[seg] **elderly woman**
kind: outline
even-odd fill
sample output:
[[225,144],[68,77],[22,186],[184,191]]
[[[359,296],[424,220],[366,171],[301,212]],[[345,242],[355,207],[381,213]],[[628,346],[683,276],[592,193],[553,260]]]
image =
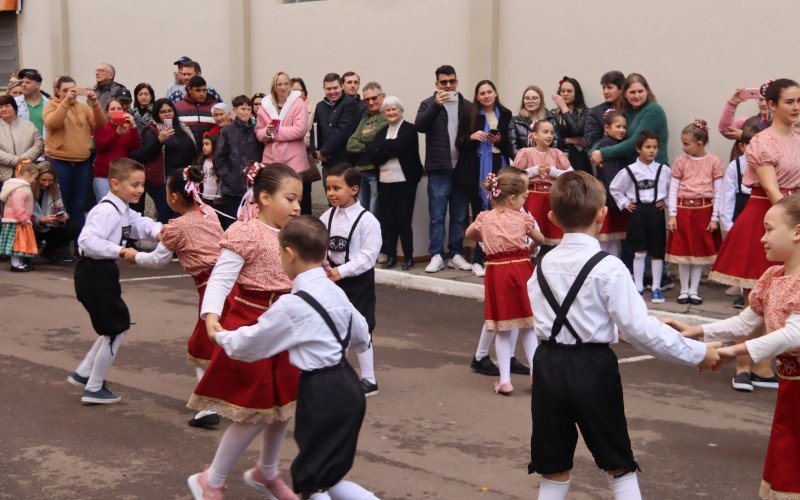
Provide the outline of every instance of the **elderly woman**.
[[63,204],[55,170],[50,162],[43,162],[38,165],[38,172],[36,180],[31,187],[34,197],[34,213],[33,220],[34,230],[37,240],[45,240],[46,244],[40,255],[52,264],[62,262],[72,262],[75,258],[69,251],[69,243],[77,237],[80,231],[79,225],[69,218]]
[[412,220],[417,186],[422,176],[423,168],[419,154],[419,147],[417,130],[413,124],[403,120],[404,107],[400,99],[394,96],[389,96],[384,99],[381,109],[389,125],[377,132],[367,148],[367,154],[374,165],[378,167],[379,175],[378,191],[381,201],[379,205],[380,220],[384,235],[385,246],[388,259],[382,268],[391,269],[397,265],[397,245],[400,238],[404,259],[402,270],[408,270],[414,267]]
[[0,97],[0,183],[13,177],[15,168],[19,162],[26,159],[34,162],[42,153],[44,146],[43,139],[31,121],[17,118],[17,103],[13,97],[7,95]]

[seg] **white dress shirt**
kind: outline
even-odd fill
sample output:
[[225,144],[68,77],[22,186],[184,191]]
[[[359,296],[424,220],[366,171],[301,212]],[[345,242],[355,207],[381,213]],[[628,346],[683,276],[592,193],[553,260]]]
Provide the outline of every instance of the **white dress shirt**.
[[[273,356],[289,349],[290,362],[301,370],[308,371],[332,366],[340,363],[342,347],[319,313],[301,298],[294,295],[283,295],[251,326],[241,327],[234,331],[220,331],[216,337],[218,345],[233,359],[249,362]],[[294,279],[292,292],[303,290],[317,300],[330,316],[342,340],[346,337],[349,324],[351,337],[348,347],[359,353],[367,349],[370,339],[366,320],[352,305],[343,291],[330,280],[322,268],[314,268],[299,275]]]
[[166,248],[163,244],[159,242],[156,248],[150,252],[138,252],[135,256],[135,261],[137,265],[146,268],[161,268],[166,266],[171,262],[173,255],[173,251]]
[[[617,257],[607,256],[597,264],[589,274],[567,315],[570,323],[583,342],[598,343],[613,343],[618,341],[618,329],[636,349],[664,360],[690,365],[698,365],[706,356],[706,347],[704,343],[685,338],[675,330],[648,314],[644,300],[637,291],[628,270]],[[556,300],[561,302],[574,282],[580,270],[589,259],[601,249],[597,239],[581,233],[566,233],[559,244],[542,259],[541,268]],[[536,272],[528,281],[528,291],[534,316],[535,330],[540,339],[549,340],[556,314],[546,300],[539,286]],[[555,340],[562,344],[576,344],[575,340],[567,328],[563,327]]]
[[[719,218],[722,229],[727,232],[731,230],[733,223],[733,217],[735,209],[736,197],[739,187],[743,194],[751,194],[751,188],[739,183],[739,176],[737,176],[737,163],[735,159],[728,166],[723,177],[722,189],[722,195],[720,203]],[[739,160],[742,175],[744,174],[747,164],[746,156],[742,155]]]
[[[162,228],[162,224],[140,214],[132,209],[122,200],[112,193],[108,193],[88,214],[83,228],[78,239],[78,244],[83,255],[95,259],[117,259],[127,239],[147,240],[155,241]],[[123,238],[123,232],[128,230],[129,234]],[[111,204],[103,202],[109,200]]]
[[220,316],[224,307],[227,297],[232,289],[245,262],[244,257],[231,250],[223,248],[207,283],[200,314],[201,319],[205,319],[206,314],[210,313]]
[[[609,187],[610,192],[620,210],[626,210],[629,203],[637,201],[635,187],[626,169],[621,169],[614,178]],[[654,200],[655,190],[651,188],[639,188],[640,202],[645,203],[652,203],[666,199],[669,193],[671,174],[670,168],[664,163],[658,182],[658,197]],[[655,180],[660,164],[654,161],[648,165],[637,158],[636,162],[628,166],[639,184],[647,184],[649,180],[651,185]]]
[[[379,182],[386,183],[404,182],[406,180],[399,160],[397,157],[393,157],[383,164],[379,166]],[[387,128],[386,139],[396,139],[400,128],[403,124],[402,120],[395,124],[390,124]]]
[[[745,343],[747,350],[754,362],[768,359],[785,352],[800,348],[800,313],[794,313],[788,317],[783,327],[760,337],[748,340]],[[764,327],[764,318],[748,307],[736,316],[707,324],[702,325],[705,340],[709,342],[714,341],[720,341],[725,342],[733,340],[739,337],[748,336]]]
[[380,223],[370,212],[365,210],[357,200],[353,205],[345,209],[332,207],[322,214],[320,219],[327,228],[330,220],[331,212],[335,210],[329,233],[331,237],[337,236],[347,238],[354,223],[361,213],[365,212],[361,217],[349,242],[349,262],[345,263],[345,251],[328,251],[329,260],[338,270],[342,278],[357,276],[362,274],[374,267],[381,248],[382,242]]

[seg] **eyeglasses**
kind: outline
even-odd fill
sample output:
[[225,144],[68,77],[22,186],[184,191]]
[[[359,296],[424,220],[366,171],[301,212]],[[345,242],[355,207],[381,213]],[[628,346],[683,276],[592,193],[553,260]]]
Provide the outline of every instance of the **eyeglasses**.
[[377,102],[378,100],[382,95],[383,94],[379,94],[379,95],[371,97],[365,97],[364,96],[363,101],[368,103],[373,101]]
[[454,78],[454,79],[443,80],[439,80],[438,83],[443,86],[453,85],[457,84],[458,80]]
[[163,109],[159,110],[159,114],[162,115],[172,114],[174,113],[172,109],[170,108],[166,109]]
[[523,100],[526,101],[538,101],[540,100],[539,96],[534,96],[532,97],[524,97]]

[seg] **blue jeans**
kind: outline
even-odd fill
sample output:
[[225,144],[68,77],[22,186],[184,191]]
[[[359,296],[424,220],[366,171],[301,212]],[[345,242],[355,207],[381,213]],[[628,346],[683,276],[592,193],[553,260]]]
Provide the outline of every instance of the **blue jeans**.
[[97,204],[109,193],[110,189],[109,178],[95,177],[93,180],[93,189]]
[[359,203],[371,213],[377,217],[379,208],[378,205],[378,177],[376,169],[369,171],[364,171],[360,172],[361,178],[361,184],[359,194]]
[[58,182],[61,190],[62,200],[70,218],[79,224],[82,229],[85,221],[85,208],[92,170],[92,163],[90,159],[79,162],[64,161],[52,158],[47,158],[55,168]]
[[[429,171],[427,189],[430,221],[429,226],[429,255],[441,254],[445,258],[450,257],[454,254],[463,254],[463,239],[466,228],[466,224],[468,201],[462,190],[453,188],[453,171],[449,170]],[[449,224],[448,253],[444,253],[445,227],[445,219],[449,206]]]

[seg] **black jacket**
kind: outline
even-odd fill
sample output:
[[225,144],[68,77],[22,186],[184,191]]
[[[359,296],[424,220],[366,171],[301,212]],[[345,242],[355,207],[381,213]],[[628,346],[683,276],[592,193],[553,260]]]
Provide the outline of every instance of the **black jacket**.
[[[449,170],[453,168],[450,149],[450,137],[448,131],[448,114],[444,107],[436,104],[433,96],[421,101],[414,123],[418,131],[426,135],[425,169],[429,171],[436,170]],[[458,112],[459,120],[465,111],[472,104],[459,93]]]
[[330,167],[342,162],[352,163],[352,155],[346,151],[346,145],[349,138],[355,131],[360,121],[362,114],[358,102],[347,94],[343,93],[341,98],[334,103],[330,103],[326,98],[318,102],[315,109],[314,120],[317,124],[316,135],[313,140],[313,150],[317,150],[328,159],[323,163],[323,167]]
[[566,138],[579,138],[583,139],[585,123],[588,110],[584,108],[579,109],[575,108],[572,112],[564,113],[557,109],[553,112],[555,123],[555,132],[559,142],[553,146],[564,152],[568,157],[571,165],[574,170],[589,172],[592,171],[587,151],[589,150],[575,145],[566,143]]
[[[598,179],[605,185],[607,194],[607,205],[610,207],[617,207],[610,193],[610,184],[619,172],[636,161],[636,156],[628,158],[621,157],[612,159],[603,159],[602,166],[596,169]],[[619,142],[607,136],[603,136],[597,143],[597,148],[605,147],[615,145]]]
[[419,140],[416,127],[411,122],[403,121],[400,126],[395,140],[386,138],[389,127],[385,127],[377,132],[372,142],[368,145],[366,153],[370,159],[379,169],[390,159],[397,158],[407,182],[418,183],[422,177],[423,169],[419,154]]
[[[460,116],[456,144],[459,151],[459,155],[454,174],[454,181],[460,185],[471,188],[479,185],[480,162],[477,151],[480,143],[470,139],[471,134],[477,131],[483,131],[485,126],[485,116],[479,113],[476,118],[475,127],[471,126],[471,120],[472,104]],[[499,107],[498,128],[501,134],[501,141],[495,146],[500,150],[500,154],[506,158],[506,163],[510,159],[511,145],[508,132],[512,117],[512,112],[503,106]]]
[[508,133],[511,150],[510,151],[510,156],[513,160],[520,150],[527,147],[530,147],[529,137],[530,131],[530,126],[532,122],[531,118],[521,115],[517,115],[512,118],[508,128]]
[[235,196],[242,196],[246,190],[245,177],[243,171],[250,161],[261,161],[263,152],[263,144],[257,140],[253,126],[249,123],[244,123],[237,117],[234,121],[222,128],[218,139],[214,157],[214,165],[219,177],[220,193],[224,195]]
[[604,126],[605,120],[604,115],[607,109],[613,109],[613,106],[605,102],[604,102],[588,110],[588,111],[586,116],[583,135],[586,143],[586,150],[591,151],[593,147],[604,135]]

